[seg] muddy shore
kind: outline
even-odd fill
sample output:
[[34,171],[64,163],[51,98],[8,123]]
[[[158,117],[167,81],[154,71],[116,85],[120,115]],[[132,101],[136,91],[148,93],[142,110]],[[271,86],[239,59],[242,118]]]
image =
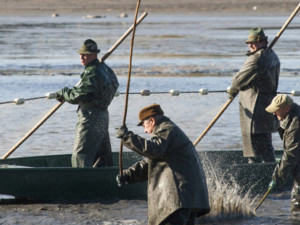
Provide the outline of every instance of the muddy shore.
[[[147,11],[150,13],[162,13],[162,12],[179,14],[184,13],[193,13],[197,12],[201,13],[216,14],[220,13],[225,14],[235,14],[266,15],[264,14],[274,15],[290,13],[300,2],[297,0],[266,0],[262,1],[248,0],[187,0],[164,0],[166,1],[155,0],[147,1],[141,1],[140,11]],[[135,9],[137,1],[127,0],[93,0],[85,1],[81,0],[75,1],[65,0],[67,1],[55,0],[25,0],[21,1],[15,0],[0,0],[1,6],[0,11],[1,15],[34,15],[51,14],[55,13],[60,14],[97,14],[120,13],[124,12],[133,13]]]

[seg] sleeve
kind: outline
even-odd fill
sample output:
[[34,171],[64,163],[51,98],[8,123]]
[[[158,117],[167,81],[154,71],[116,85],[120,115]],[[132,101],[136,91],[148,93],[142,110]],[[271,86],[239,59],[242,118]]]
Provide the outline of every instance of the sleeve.
[[93,74],[89,73],[91,74],[88,74],[84,75],[79,85],[75,87],[71,88],[69,88],[65,87],[65,88],[57,92],[57,95],[63,97],[64,100],[72,104],[80,104],[78,103],[82,101],[84,102],[88,102],[92,100],[95,92],[97,92],[97,88],[95,86],[95,82],[93,78]]
[[123,170],[123,173],[128,176],[128,183],[133,184],[131,183],[144,182],[148,180],[148,163],[147,159],[144,159],[136,163],[129,168],[125,170]]
[[245,89],[257,76],[259,71],[258,60],[258,59],[257,55],[253,54],[255,55],[251,55],[247,58],[239,72],[233,77],[231,87],[233,91],[237,93],[238,92],[241,90]]
[[293,121],[291,125],[290,124],[291,129],[288,129],[286,135],[285,133],[284,151],[283,155],[277,167],[274,172],[273,177],[274,181],[280,179],[283,183],[287,177],[291,174],[292,174],[294,170],[298,165],[300,146],[300,136],[299,121],[297,120],[298,121]]
[[166,157],[170,144],[170,137],[169,139],[170,134],[167,130],[162,130],[153,135],[150,140],[145,139],[139,136],[130,131],[126,133],[126,134],[123,138],[123,144],[128,148],[136,152],[141,155],[153,160],[156,159],[163,159]]

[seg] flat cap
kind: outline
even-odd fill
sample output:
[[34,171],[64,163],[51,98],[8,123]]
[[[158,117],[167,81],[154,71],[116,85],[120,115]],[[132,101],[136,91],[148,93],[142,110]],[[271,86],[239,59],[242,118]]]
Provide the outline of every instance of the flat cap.
[[289,96],[285,94],[280,94],[276,96],[275,96],[272,101],[270,105],[265,109],[267,112],[272,113],[276,112],[278,110],[283,107],[292,105],[293,103],[293,99]]
[[149,119],[147,118],[152,117],[158,115],[164,115],[164,113],[159,104],[153,103],[155,104],[153,104],[142,109],[139,113],[139,118],[140,122],[136,125],[139,126],[141,126],[142,125],[144,120]]

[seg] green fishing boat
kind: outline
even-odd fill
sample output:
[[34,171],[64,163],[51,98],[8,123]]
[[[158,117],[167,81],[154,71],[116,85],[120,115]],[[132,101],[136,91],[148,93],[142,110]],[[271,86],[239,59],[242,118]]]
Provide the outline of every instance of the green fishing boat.
[[[95,201],[99,199],[146,199],[147,195],[147,183],[141,183],[126,185],[122,187],[118,187],[115,180],[116,175],[119,173],[118,160],[119,154],[114,151],[113,156],[115,165],[111,167],[89,168],[71,168],[71,155],[53,155],[4,159],[0,160],[0,194],[14,196],[18,198],[23,198],[31,200],[48,201]],[[260,163],[248,164],[242,155],[242,151],[226,150],[222,151],[200,151],[199,153],[205,168],[207,174],[207,178],[211,179],[212,174],[219,177],[227,182],[232,182],[240,186],[243,191],[250,191],[254,194],[266,192],[270,179],[276,163]],[[132,152],[123,152],[123,169],[128,167],[141,159],[142,157]],[[283,151],[277,151],[276,154],[279,159]]]

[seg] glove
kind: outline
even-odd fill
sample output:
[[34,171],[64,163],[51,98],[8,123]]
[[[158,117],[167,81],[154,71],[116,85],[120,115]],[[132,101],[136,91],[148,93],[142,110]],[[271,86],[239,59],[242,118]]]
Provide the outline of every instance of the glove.
[[276,182],[273,180],[269,183],[268,188],[272,190],[272,188],[273,190],[276,185]]
[[128,175],[123,174],[122,177],[119,173],[116,177],[116,181],[118,186],[121,187],[126,184],[128,184],[129,177],[128,176]]
[[228,98],[230,99],[234,99],[237,95],[237,93],[228,93]]
[[60,95],[60,92],[56,92],[56,96],[57,94],[56,99],[56,100],[60,102],[64,101],[64,99],[62,95]]
[[116,137],[119,138],[123,138],[128,131],[128,127],[127,129],[126,125],[116,128]]
[[228,98],[230,99],[234,99],[238,93],[238,90],[233,89],[232,87],[228,87],[226,91],[228,94]]

